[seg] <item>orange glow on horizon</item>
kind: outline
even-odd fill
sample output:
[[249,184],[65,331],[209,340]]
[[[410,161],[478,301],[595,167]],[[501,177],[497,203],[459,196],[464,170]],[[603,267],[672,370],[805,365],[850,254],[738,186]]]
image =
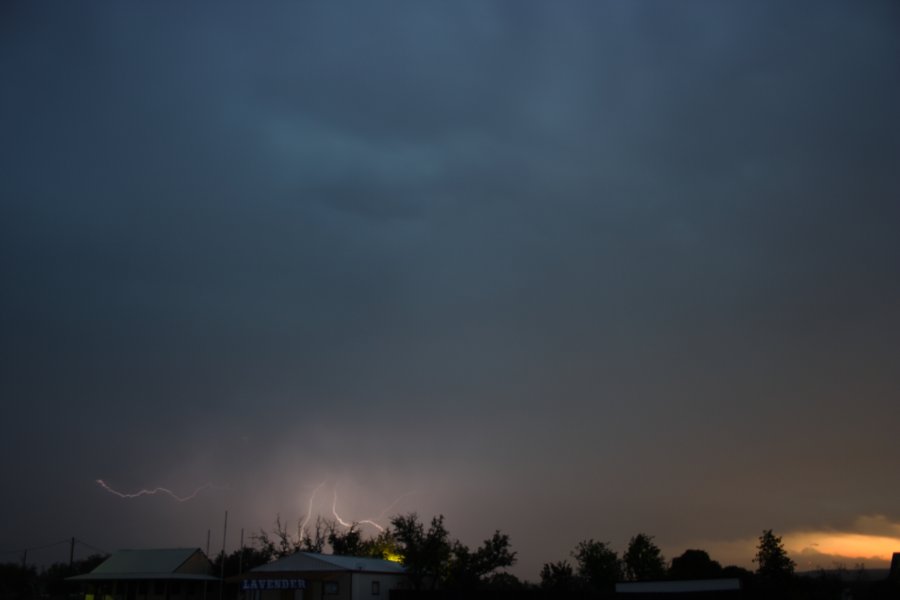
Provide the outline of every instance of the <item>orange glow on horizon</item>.
[[893,537],[852,533],[805,533],[786,534],[785,539],[785,547],[789,553],[801,555],[811,552],[815,553],[845,557],[855,559],[865,559],[876,558],[888,562],[894,552],[900,552],[900,538]]
[[[832,568],[837,562],[849,566],[862,562],[869,568],[883,568],[889,566],[893,553],[900,552],[900,523],[881,515],[860,516],[844,531],[832,529],[783,531],[776,530],[775,534],[782,537],[784,546],[800,571],[822,568]],[[690,546],[707,550],[712,558],[724,565],[733,564],[755,571],[757,565],[752,561],[757,549],[758,538],[741,538],[728,540],[698,540]]]

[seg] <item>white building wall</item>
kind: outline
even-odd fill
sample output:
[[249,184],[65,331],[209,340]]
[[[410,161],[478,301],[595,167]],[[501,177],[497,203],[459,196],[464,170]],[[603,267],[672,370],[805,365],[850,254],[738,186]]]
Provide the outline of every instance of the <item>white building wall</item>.
[[[404,577],[403,575],[364,573],[354,573],[352,579],[352,592],[350,600],[389,600],[389,590],[399,588]],[[373,594],[373,583],[377,582],[378,594]]]

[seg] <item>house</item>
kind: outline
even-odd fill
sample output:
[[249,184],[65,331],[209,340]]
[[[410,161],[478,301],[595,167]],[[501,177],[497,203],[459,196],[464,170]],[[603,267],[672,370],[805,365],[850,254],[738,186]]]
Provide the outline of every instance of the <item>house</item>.
[[81,585],[84,593],[83,600],[205,600],[209,584],[218,582],[219,578],[212,576],[212,565],[200,548],[179,548],[175,549],[121,550],[113,554],[89,573],[72,577],[67,580]]
[[238,576],[245,600],[388,600],[390,590],[404,587],[406,580],[404,568],[398,563],[381,559],[300,552],[255,568]]

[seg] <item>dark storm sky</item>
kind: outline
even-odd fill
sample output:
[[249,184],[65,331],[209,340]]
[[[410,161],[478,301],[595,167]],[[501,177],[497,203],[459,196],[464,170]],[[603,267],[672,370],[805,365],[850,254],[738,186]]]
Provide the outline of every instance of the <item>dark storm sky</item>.
[[[448,3],[5,3],[0,12],[0,388],[3,410],[0,552],[76,536],[105,548],[202,545],[228,509],[233,532],[302,518],[314,487],[325,481],[316,509],[329,516],[335,487],[344,519],[372,518],[403,493],[394,511],[446,515],[450,532],[473,544],[499,527],[511,535],[523,576],[534,579],[542,562],[563,559],[579,540],[590,537],[621,547],[638,530],[653,534],[669,556],[701,543],[722,561],[750,560],[714,552],[762,531],[854,531],[865,517],[900,539],[900,480],[896,475],[900,371],[900,10],[894,2],[470,2]],[[181,504],[163,496],[120,499],[96,485],[98,477],[124,492],[162,486],[184,494],[208,482],[226,486]]]

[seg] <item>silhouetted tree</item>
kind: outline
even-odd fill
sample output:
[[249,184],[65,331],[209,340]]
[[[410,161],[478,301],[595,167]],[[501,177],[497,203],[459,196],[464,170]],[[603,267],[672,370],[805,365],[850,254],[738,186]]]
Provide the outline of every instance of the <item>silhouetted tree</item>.
[[15,600],[32,598],[37,596],[37,590],[38,580],[36,570],[30,566],[23,566],[17,563],[2,563],[0,566],[0,600]]
[[73,591],[72,584],[67,582],[65,578],[88,573],[108,558],[108,554],[94,554],[71,563],[56,563],[52,564],[39,574],[38,578],[42,589],[42,596],[52,598],[65,598]]
[[319,553],[323,552],[329,530],[329,523],[320,516],[317,516],[314,526],[311,531],[299,525],[300,541],[300,551],[309,552]]
[[427,532],[416,513],[395,516],[391,521],[394,531],[394,535],[398,543],[409,580],[414,589],[420,590],[426,587],[435,589],[445,574],[453,548],[448,533],[443,524],[443,515],[433,518]]
[[578,586],[578,581],[572,567],[566,560],[555,562],[545,563],[542,568],[540,574],[541,580],[540,587],[545,590],[559,594],[574,591]]
[[416,514],[395,516],[392,520],[392,530],[375,539],[383,538],[379,544],[389,544],[392,552],[399,552],[411,585],[415,590],[443,588],[461,591],[471,591],[479,588],[507,586],[513,581],[496,570],[513,565],[517,554],[511,550],[508,535],[497,531],[473,551],[457,540],[452,540],[443,524],[444,516],[434,517],[427,530]]
[[339,529],[340,525],[336,522],[331,522],[328,527],[328,534],[327,539],[333,554],[349,556],[363,556],[367,555],[367,549],[364,543],[361,532],[357,523],[352,523],[344,532]]
[[665,561],[659,548],[653,542],[653,537],[640,533],[630,539],[628,547],[623,557],[624,569],[627,579],[635,581],[662,579],[665,575]]
[[453,542],[451,557],[448,566],[446,583],[448,587],[460,590],[473,590],[485,583],[487,577],[492,574],[498,569],[510,566],[515,562],[515,552],[510,551],[510,545],[508,536],[496,530],[492,537],[488,539],[478,548],[474,552],[458,541]]
[[795,562],[788,555],[783,545],[781,537],[775,536],[771,529],[763,531],[760,537],[754,562],[758,565],[756,573],[763,581],[782,582],[791,578],[794,574]]
[[529,589],[530,585],[526,582],[521,581],[518,577],[510,573],[504,571],[489,574],[483,581],[481,585],[481,589],[505,591],[523,591]]
[[274,529],[270,532],[263,530],[252,536],[253,541],[259,546],[260,550],[272,559],[288,556],[300,551],[319,553],[324,551],[327,543],[332,553],[351,556],[372,556],[371,541],[364,539],[358,523],[351,524],[346,530],[337,522],[318,517],[312,529],[304,529],[298,526],[298,536],[296,540],[281,521],[280,516],[276,516]]
[[390,529],[386,529],[378,534],[380,535],[365,541],[366,547],[365,556],[396,561],[402,558],[401,551],[393,531]]
[[616,552],[610,549],[608,543],[599,542],[589,539],[579,543],[572,555],[577,562],[579,575],[590,589],[601,592],[614,591],[615,583],[622,579],[622,565]]
[[290,534],[280,520],[280,515],[276,515],[275,527],[272,532],[273,538],[269,536],[269,533],[262,529],[250,538],[259,546],[262,552],[271,559],[280,558],[294,554],[302,548],[299,540],[293,540]]
[[711,559],[706,551],[695,549],[688,549],[681,555],[672,559],[671,565],[668,572],[668,576],[673,579],[679,580],[715,578],[721,576],[722,570],[720,563]]

